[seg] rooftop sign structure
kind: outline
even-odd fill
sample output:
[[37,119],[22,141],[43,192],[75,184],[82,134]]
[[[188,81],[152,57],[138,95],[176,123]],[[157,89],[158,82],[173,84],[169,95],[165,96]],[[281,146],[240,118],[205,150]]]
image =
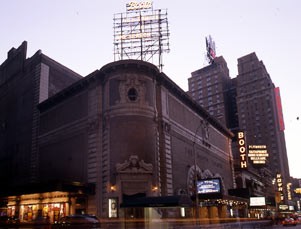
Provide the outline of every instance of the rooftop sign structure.
[[209,64],[212,64],[216,56],[215,42],[212,39],[210,35],[207,37],[206,38],[206,45],[207,53],[207,57]]
[[167,10],[157,9],[153,9],[153,1],[146,1],[138,2],[132,1],[126,4],[126,13],[118,13],[114,15],[114,60],[133,59],[138,59],[154,63],[161,71],[163,67],[162,54],[164,52],[169,52],[169,33],[167,15]]

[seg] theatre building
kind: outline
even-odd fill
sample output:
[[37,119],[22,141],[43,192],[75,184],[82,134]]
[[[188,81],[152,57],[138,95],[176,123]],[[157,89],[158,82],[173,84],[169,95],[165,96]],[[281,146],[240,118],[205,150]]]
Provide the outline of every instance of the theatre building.
[[[150,63],[137,60],[123,60],[110,63],[84,77],[79,77],[61,90],[34,104],[35,131],[30,140],[34,139],[35,143],[24,163],[28,161],[35,172],[25,183],[17,185],[15,191],[6,190],[1,192],[2,210],[6,209],[8,214],[19,215],[22,220],[34,220],[38,214],[46,215],[53,221],[64,215],[79,213],[94,214],[103,219],[118,219],[180,217],[194,217],[196,212],[204,219],[215,219],[238,216],[238,211],[245,210],[246,204],[228,196],[228,190],[235,188],[231,146],[232,133],[194,101],[167,76]],[[51,75],[41,78],[41,74],[36,76],[40,86],[35,90],[49,92]],[[62,79],[71,72],[63,71],[59,74]],[[8,179],[6,186],[13,187],[14,183]],[[208,191],[203,189],[209,186],[212,195],[206,196]],[[31,170],[27,165],[24,171]],[[8,155],[14,152],[8,151]],[[196,199],[196,189],[198,194]]]

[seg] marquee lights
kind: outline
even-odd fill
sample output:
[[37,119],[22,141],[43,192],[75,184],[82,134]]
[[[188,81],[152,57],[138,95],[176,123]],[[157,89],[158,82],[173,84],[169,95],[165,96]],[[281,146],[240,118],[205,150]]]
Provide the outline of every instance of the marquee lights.
[[246,148],[245,135],[243,131],[239,131],[241,132],[238,132],[238,146],[240,157],[240,167],[243,168],[247,168],[247,155]]

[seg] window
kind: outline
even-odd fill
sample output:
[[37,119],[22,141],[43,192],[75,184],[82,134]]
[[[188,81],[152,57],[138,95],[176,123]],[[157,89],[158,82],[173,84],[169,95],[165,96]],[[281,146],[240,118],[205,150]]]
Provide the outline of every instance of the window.
[[137,100],[138,94],[137,90],[134,88],[130,88],[128,91],[128,96],[129,100],[134,102],[135,101]]

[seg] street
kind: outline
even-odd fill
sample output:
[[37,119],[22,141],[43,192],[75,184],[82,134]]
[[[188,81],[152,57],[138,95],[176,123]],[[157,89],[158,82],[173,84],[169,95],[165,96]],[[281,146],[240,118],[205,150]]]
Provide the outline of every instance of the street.
[[287,226],[279,225],[275,225],[274,224],[273,229],[283,228],[281,229],[285,228],[300,229],[301,229],[301,224],[296,225],[298,226]]

